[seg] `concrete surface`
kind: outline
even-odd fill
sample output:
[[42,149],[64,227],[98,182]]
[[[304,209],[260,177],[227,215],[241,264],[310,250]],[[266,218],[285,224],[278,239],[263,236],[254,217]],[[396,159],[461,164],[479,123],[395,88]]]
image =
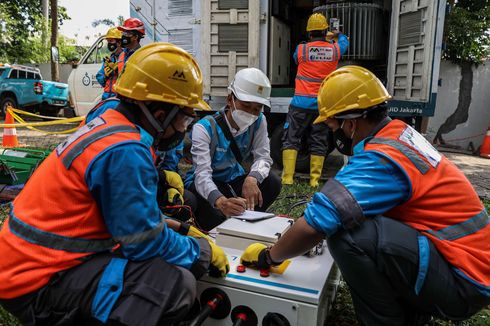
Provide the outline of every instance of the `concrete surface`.
[[466,176],[470,181],[474,187],[481,199],[490,200],[490,159],[483,158],[478,156],[474,156],[463,153],[444,152],[444,150],[440,151],[453,162],[457,166],[463,171]]

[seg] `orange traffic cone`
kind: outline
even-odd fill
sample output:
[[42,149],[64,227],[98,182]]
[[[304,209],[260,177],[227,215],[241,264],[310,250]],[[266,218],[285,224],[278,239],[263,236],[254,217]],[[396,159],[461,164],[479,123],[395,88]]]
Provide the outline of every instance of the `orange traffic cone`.
[[[4,148],[8,148],[15,147],[19,146],[17,137],[16,128],[14,127],[6,127],[4,128],[2,145]],[[9,110],[6,110],[5,123],[6,124],[14,124],[14,120]]]
[[480,156],[486,158],[490,158],[490,127],[488,127],[486,135],[484,137],[483,142],[480,149]]

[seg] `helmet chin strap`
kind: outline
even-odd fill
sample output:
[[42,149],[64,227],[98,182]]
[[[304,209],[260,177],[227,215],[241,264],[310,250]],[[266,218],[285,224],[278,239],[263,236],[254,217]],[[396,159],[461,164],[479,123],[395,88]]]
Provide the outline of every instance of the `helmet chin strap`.
[[144,102],[138,101],[137,103],[146,118],[153,128],[155,129],[156,133],[155,141],[154,143],[155,145],[159,143],[163,137],[165,131],[171,123],[177,114],[180,109],[176,106],[168,113],[163,123],[164,124],[160,124],[157,119],[153,116]]

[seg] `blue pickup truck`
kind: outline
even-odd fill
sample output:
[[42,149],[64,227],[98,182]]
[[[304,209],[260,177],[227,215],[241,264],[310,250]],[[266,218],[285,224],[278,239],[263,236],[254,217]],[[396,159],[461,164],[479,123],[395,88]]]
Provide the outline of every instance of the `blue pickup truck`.
[[53,116],[57,116],[60,110],[68,106],[68,85],[64,83],[53,82],[43,80],[41,75],[39,69],[27,66],[19,65],[0,64],[0,115],[3,116],[8,105],[33,112],[39,112],[43,115]]

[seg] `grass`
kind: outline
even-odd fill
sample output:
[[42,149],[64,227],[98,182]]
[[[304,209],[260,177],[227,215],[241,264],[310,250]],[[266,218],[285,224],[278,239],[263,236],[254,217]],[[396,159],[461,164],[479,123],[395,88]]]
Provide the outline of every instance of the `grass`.
[[[270,211],[274,211],[278,214],[284,214],[296,218],[300,217],[306,206],[306,203],[302,204],[298,204],[301,201],[308,201],[311,197],[315,190],[305,182],[300,182],[291,186],[283,187],[280,195],[274,204],[270,207]],[[333,304],[332,309],[329,315],[326,325],[331,326],[354,326],[358,325],[352,303],[351,297],[345,282],[341,282],[336,300]],[[490,306],[476,314],[469,320],[459,323],[460,326],[490,326]],[[17,320],[0,306],[0,326],[15,326],[19,325]],[[8,212],[8,205],[0,205],[0,229]],[[447,321],[437,320],[434,325],[443,326],[451,326],[456,324]],[[488,211],[490,211],[490,200],[484,200],[483,202]]]

